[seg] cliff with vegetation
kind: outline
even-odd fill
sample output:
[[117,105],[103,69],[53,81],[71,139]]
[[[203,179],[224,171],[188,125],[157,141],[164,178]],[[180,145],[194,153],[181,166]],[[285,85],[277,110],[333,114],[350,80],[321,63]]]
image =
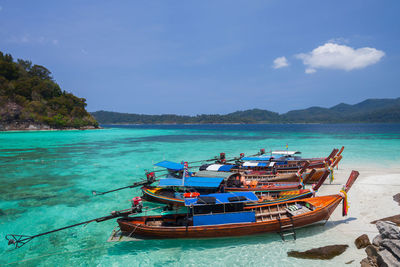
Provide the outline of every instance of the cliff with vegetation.
[[32,62],[19,59],[15,62],[11,55],[0,52],[0,130],[28,130],[51,129],[82,129],[97,128],[98,124],[96,120],[91,114],[86,111],[86,100],[83,98],[79,98],[70,93],[63,91],[53,78],[50,71],[44,67],[39,65],[32,65]]
[[92,115],[102,124],[170,124],[174,123],[178,124],[189,123],[197,124],[198,123],[400,123],[400,98],[394,99],[369,99],[354,105],[351,105],[342,103],[330,108],[312,107],[306,109],[290,111],[284,114],[280,114],[266,110],[256,109],[235,112],[223,115],[198,115],[194,116],[164,115],[153,115],[133,114],[102,111],[93,112]]

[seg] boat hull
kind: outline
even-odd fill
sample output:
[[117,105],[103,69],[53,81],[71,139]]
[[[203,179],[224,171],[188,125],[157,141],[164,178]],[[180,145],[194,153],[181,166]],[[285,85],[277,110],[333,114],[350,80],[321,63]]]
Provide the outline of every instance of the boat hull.
[[[146,225],[147,218],[157,218],[157,216],[144,216],[135,218],[122,218],[117,221],[121,230],[122,231],[132,237],[138,238],[151,239],[180,238],[206,238],[219,237],[242,236],[274,232],[278,232],[281,230],[279,220],[273,220],[249,223],[241,223],[217,225],[195,226],[179,226],[175,227],[155,226]],[[311,225],[320,221],[327,220],[343,198],[339,195],[321,197],[306,199],[305,202],[314,203],[317,209],[301,215],[293,216],[293,224],[295,228]],[[281,220],[282,224],[292,223],[290,218],[286,218]],[[318,208],[318,203],[324,206]],[[259,205],[259,207],[264,207],[269,205]],[[250,210],[255,210],[253,206]]]
[[[297,190],[291,190],[281,191],[277,192],[278,196],[272,199],[268,199],[260,200],[259,202],[246,204],[246,206],[256,206],[262,204],[271,204],[280,203],[286,201],[298,199],[308,198],[313,196],[313,192],[308,189],[299,189]],[[162,194],[161,192],[150,188],[143,187],[142,190],[143,195],[143,199],[154,203],[158,203],[171,205],[176,206],[184,206],[184,200],[170,197]],[[239,192],[234,190],[224,190],[227,192]],[[253,191],[257,194],[259,192],[269,192],[261,190],[259,191]]]

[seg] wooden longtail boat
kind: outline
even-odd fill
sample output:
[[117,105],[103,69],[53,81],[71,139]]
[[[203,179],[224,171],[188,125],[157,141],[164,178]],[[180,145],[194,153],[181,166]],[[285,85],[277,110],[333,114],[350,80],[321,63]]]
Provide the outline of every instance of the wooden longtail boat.
[[[321,178],[319,182],[311,188],[307,189],[286,190],[278,191],[269,191],[267,190],[253,191],[259,199],[257,203],[253,203],[245,204],[249,206],[254,205],[258,205],[261,203],[279,203],[285,201],[297,199],[313,197],[326,179],[330,173],[327,171]],[[154,188],[148,187],[142,187],[143,198],[151,202],[162,203],[171,205],[176,206],[184,206],[185,200],[185,194],[189,194],[194,191],[187,190],[180,193],[169,189],[165,189],[158,187]],[[233,191],[224,191],[227,192],[235,192]]]
[[[194,176],[205,176],[214,176],[210,173],[225,173],[223,174],[232,173],[229,179],[236,179],[234,173],[240,174],[242,180],[248,181],[253,180],[268,182],[295,182],[299,180],[298,173],[299,169],[304,168],[305,164],[309,164],[308,169],[305,173],[305,178],[303,179],[309,183],[313,183],[317,182],[328,167],[332,172],[335,165],[336,167],[342,158],[341,154],[345,148],[343,146],[340,151],[335,148],[327,158],[315,159],[307,159],[297,160],[290,163],[290,161],[281,161],[279,162],[271,161],[271,157],[261,156],[263,157],[243,157],[242,160],[245,159],[249,160],[236,165],[210,164],[202,165],[199,170]],[[316,169],[311,176],[310,173],[312,169]],[[282,165],[283,162],[286,165]]]
[[238,169],[234,168],[233,167],[233,171],[244,169],[251,170],[255,170],[262,171],[260,170],[277,172],[284,171],[294,171],[302,168],[305,162],[310,162],[310,168],[325,168],[326,164],[330,165],[335,159],[340,156],[344,149],[344,147],[342,147],[339,152],[339,149],[333,149],[331,153],[328,157],[324,158],[312,158],[292,159],[284,157],[280,158],[274,158],[274,156],[245,157],[241,158],[241,164]]
[[[286,182],[264,183],[260,182],[257,187],[236,187],[226,181],[222,178],[196,177],[189,177],[185,180],[181,179],[160,179],[159,186],[143,186],[142,188],[143,198],[152,202],[163,203],[178,206],[184,206],[185,194],[188,194],[192,192],[200,193],[203,195],[220,192],[231,192],[246,191],[255,192],[260,199],[260,202],[271,202],[275,203],[281,201],[303,197],[303,198],[312,196],[318,189],[329,174],[328,171],[325,176],[321,177],[321,182],[313,188],[305,190],[300,182]],[[299,173],[305,170],[305,166]]]
[[218,237],[239,236],[272,232],[281,232],[288,228],[292,229],[305,226],[325,220],[328,220],[333,211],[334,211],[342,200],[344,204],[343,215],[347,215],[347,193],[359,174],[357,171],[352,171],[349,179],[340,194],[289,201],[277,204],[264,204],[250,207],[246,207],[245,204],[255,199],[247,192],[241,192],[241,195],[236,195],[233,197],[229,197],[228,193],[220,194],[221,196],[206,199],[200,197],[186,200],[185,205],[189,207],[189,212],[185,214],[175,214],[155,216],[125,217],[117,220],[119,226],[121,230],[125,235],[137,238],[155,239],[170,238],[205,238]]
[[[290,170],[284,171],[278,171],[275,175],[267,171],[248,171],[240,173],[242,178],[247,181],[250,180],[258,180],[273,182],[279,182],[277,181],[285,182],[294,182],[299,180],[298,171]],[[311,184],[317,182],[325,172],[327,170],[333,173],[333,170],[339,163],[342,158],[341,154],[339,157],[335,157],[334,161],[332,161],[331,165],[327,165],[323,168],[313,168],[313,165],[309,164],[303,175],[304,179],[304,183],[309,183]],[[313,173],[310,172],[314,169]]]

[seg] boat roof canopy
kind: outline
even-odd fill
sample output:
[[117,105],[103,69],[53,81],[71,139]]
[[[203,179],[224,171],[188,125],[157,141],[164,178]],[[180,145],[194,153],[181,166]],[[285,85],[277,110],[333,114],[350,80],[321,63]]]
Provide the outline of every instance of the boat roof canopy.
[[215,177],[186,177],[185,179],[173,178],[166,178],[160,179],[159,184],[160,187],[167,187],[171,186],[180,187],[187,187],[208,188],[218,188],[224,179],[225,178]]
[[162,167],[165,168],[178,171],[183,169],[183,164],[178,163],[165,160],[158,163],[154,164],[154,166]]
[[232,175],[236,175],[236,173],[229,172],[211,171],[205,170],[201,170],[203,171],[199,171],[193,176],[198,177],[217,177],[226,179],[232,176]]
[[282,150],[278,150],[276,151],[272,151],[271,154],[274,155],[290,156],[298,155],[302,153],[299,151],[290,151]]
[[227,164],[226,165],[220,164],[213,164],[209,165],[206,169],[208,171],[229,172],[232,168],[236,166],[237,165]]
[[265,156],[259,156],[245,157],[241,158],[241,160],[246,161],[270,161],[272,157],[271,156],[267,156],[263,155]]
[[215,204],[241,203],[255,202],[259,200],[258,199],[256,195],[252,192],[231,192],[227,193],[218,193],[203,195],[198,196],[200,197],[194,198],[185,198],[185,206],[195,206]]
[[245,161],[247,162],[243,162],[243,167],[264,167],[269,166],[269,162],[257,162]]

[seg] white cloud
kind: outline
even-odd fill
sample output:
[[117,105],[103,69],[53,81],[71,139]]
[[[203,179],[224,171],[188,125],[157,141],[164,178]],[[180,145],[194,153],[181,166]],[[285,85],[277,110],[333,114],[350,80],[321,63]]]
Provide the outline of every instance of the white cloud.
[[316,69],[311,68],[307,68],[305,71],[305,73],[310,74],[317,72],[316,71]]
[[284,57],[279,57],[274,60],[273,63],[273,68],[276,69],[277,69],[289,66],[289,64],[286,58],[286,57],[282,56]]
[[24,33],[26,34],[18,35],[14,35],[10,36],[7,40],[7,42],[15,44],[21,44],[46,45],[51,44],[56,45],[60,42],[56,39],[51,39],[47,37],[41,36],[35,36],[30,34]]
[[366,47],[355,49],[351,47],[330,42],[323,45],[316,48],[312,51],[308,53],[303,53],[296,55],[296,58],[301,59],[303,63],[307,67],[305,72],[309,74],[316,72],[316,70],[320,68],[345,70],[347,71],[364,68],[377,62],[386,54],[382,51],[374,48]]

